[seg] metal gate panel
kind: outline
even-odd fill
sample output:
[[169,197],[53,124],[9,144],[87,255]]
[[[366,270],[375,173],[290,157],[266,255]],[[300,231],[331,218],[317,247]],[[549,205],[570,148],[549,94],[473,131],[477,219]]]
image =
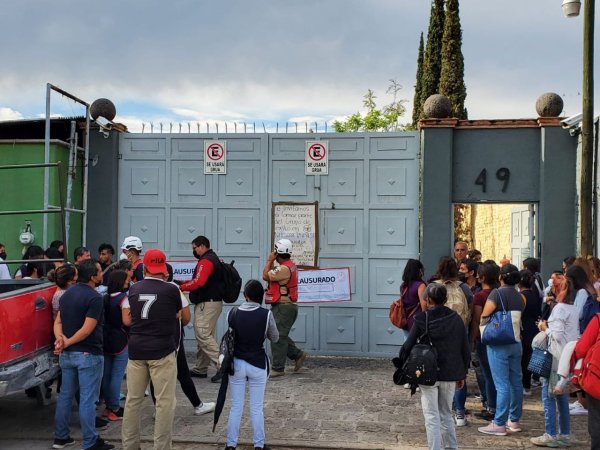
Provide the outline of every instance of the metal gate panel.
[[[218,255],[226,261],[235,260],[235,265],[244,280],[260,278],[268,244],[264,230],[268,221],[267,188],[268,141],[266,135],[231,134],[210,135],[200,134],[127,134],[120,137],[119,198],[119,239],[132,234],[141,237],[145,248],[156,247],[163,249],[170,259],[192,259],[191,240],[199,235],[207,236]],[[205,175],[203,161],[204,141],[221,139],[227,142],[227,175]],[[193,326],[188,324],[186,338],[194,341]],[[224,314],[219,322],[219,334],[224,328]],[[193,349],[196,344],[189,342],[188,349]]]
[[286,201],[309,202],[314,201],[314,181],[305,175],[304,160],[298,161],[282,160],[284,161],[273,161],[272,176],[272,202]]
[[[225,134],[221,135],[189,134],[123,135],[120,140],[119,203],[119,238],[132,234],[140,236],[145,248],[160,247],[173,259],[191,259],[191,240],[199,234],[206,235],[217,253],[226,261],[233,260],[244,280],[261,278],[263,265],[271,247],[271,204],[278,201],[319,202],[319,267],[350,267],[352,303],[302,305],[291,334],[300,346],[316,354],[360,355],[388,355],[396,352],[403,335],[388,324],[389,303],[397,297],[403,268],[408,257],[418,257],[418,215],[419,145],[416,133],[338,134]],[[329,144],[329,176],[305,176],[304,152],[306,140],[327,140]],[[203,141],[221,139],[227,141],[227,175],[203,175]],[[194,349],[192,326],[188,324],[188,350]],[[217,328],[219,336],[225,329],[224,313]]]
[[[270,135],[270,168],[271,178],[270,201],[319,202],[319,267],[350,267],[352,303],[313,305],[301,305],[300,312],[313,311],[314,346],[307,343],[305,349],[318,354],[361,355],[395,353],[403,338],[403,334],[389,328],[388,306],[399,294],[399,286],[406,259],[418,256],[419,154],[418,134],[414,133],[375,134],[330,134]],[[329,174],[325,176],[304,176],[304,154],[306,140],[321,140],[329,142]],[[301,337],[297,328],[291,334],[294,339]]]
[[120,211],[119,220],[123,227],[128,230],[128,234],[123,235],[137,235],[143,242],[146,248],[157,247],[164,248],[166,235],[165,230],[165,210],[160,208],[138,207]]
[[171,208],[171,232],[169,236],[169,248],[174,252],[188,252],[191,256],[190,243],[197,235],[213,236],[213,231],[212,227],[213,221],[213,210],[208,208],[204,209],[193,209]]
[[209,180],[208,176],[204,175],[202,163],[187,161],[173,161],[171,164],[171,180],[170,197],[172,203],[186,203],[209,202],[212,198],[212,184]]

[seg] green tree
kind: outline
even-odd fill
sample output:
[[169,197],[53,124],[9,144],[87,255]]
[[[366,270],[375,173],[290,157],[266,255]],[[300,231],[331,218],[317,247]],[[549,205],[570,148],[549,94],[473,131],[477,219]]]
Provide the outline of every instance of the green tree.
[[420,119],[422,113],[424,100],[426,100],[422,97],[423,85],[423,73],[424,51],[424,46],[423,33],[421,33],[418,54],[417,67],[416,78],[415,91],[413,103],[412,124],[412,128],[416,128],[418,120]]
[[356,112],[342,121],[334,121],[333,126],[336,132],[382,131],[398,131],[404,128],[399,122],[400,117],[405,113],[405,109],[404,104],[406,100],[398,98],[398,94],[402,87],[397,81],[392,79],[386,93],[392,95],[392,102],[380,109],[377,108],[375,92],[369,89],[363,97],[363,105],[366,109],[366,113]]
[[[422,105],[429,96],[439,93],[439,88],[442,60],[442,40],[444,32],[445,15],[444,12],[444,0],[433,0],[431,6],[430,19],[423,64],[422,90],[420,104]],[[421,106],[420,117],[423,118]]]
[[464,60],[461,48],[462,44],[462,35],[459,14],[459,4],[458,0],[446,0],[446,14],[444,24],[444,30],[442,42],[442,59],[439,88],[439,93],[446,96],[451,100],[452,106],[452,117],[463,119],[467,119],[467,112],[464,105],[466,97],[466,87],[464,81]]

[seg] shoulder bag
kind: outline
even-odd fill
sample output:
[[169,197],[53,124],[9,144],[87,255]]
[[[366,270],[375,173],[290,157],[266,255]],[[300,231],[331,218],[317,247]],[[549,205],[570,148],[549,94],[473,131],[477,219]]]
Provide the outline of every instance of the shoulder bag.
[[486,324],[480,326],[481,340],[482,344],[487,345],[504,345],[518,343],[521,341],[520,336],[521,311],[507,311],[504,302],[501,289],[497,289],[498,295],[502,310],[496,310],[489,318]]
[[407,323],[406,313],[403,301],[404,294],[405,296],[409,289],[406,287],[401,294],[400,298],[394,301],[390,306],[389,317],[392,324],[397,327],[403,329],[406,327]]

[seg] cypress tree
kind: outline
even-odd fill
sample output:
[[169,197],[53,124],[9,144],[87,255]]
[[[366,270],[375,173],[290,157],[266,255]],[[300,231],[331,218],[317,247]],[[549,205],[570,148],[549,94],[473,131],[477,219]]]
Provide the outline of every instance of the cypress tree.
[[467,119],[467,112],[464,105],[466,96],[466,87],[464,81],[464,60],[461,48],[462,44],[462,34],[460,25],[459,10],[459,4],[458,0],[446,0],[446,13],[444,23],[444,30],[442,42],[442,54],[441,71],[439,87],[439,93],[446,96],[451,100],[452,106],[452,117],[463,119]]
[[423,88],[423,73],[424,51],[424,46],[423,33],[421,32],[419,47],[418,52],[418,56],[416,78],[415,91],[413,103],[412,124],[415,129],[422,112],[423,108],[424,99],[422,94]]
[[[439,93],[439,86],[441,70],[442,45],[442,41],[444,30],[444,23],[445,19],[444,12],[444,0],[432,0],[430,19],[425,52],[421,98],[420,103],[422,105],[429,96]],[[421,106],[420,117],[423,117]]]

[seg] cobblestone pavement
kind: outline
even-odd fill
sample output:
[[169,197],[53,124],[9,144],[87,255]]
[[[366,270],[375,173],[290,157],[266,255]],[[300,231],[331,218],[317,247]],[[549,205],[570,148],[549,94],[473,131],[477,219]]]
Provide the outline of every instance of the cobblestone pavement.
[[[425,448],[426,436],[418,392],[411,399],[409,391],[393,384],[391,380],[393,369],[388,359],[375,359],[310,357],[301,372],[293,374],[290,367],[286,376],[268,381],[265,403],[265,415],[267,444],[275,449],[382,449]],[[49,448],[52,442],[53,400],[46,407],[38,407],[34,401],[21,394],[0,399],[0,449]],[[543,409],[540,398],[540,389],[534,389],[532,397],[526,397],[522,422],[525,431],[504,437],[493,437],[478,433],[476,428],[486,423],[469,415],[469,425],[457,429],[460,448],[484,448],[513,449],[532,448],[528,438],[543,434]],[[194,417],[192,407],[178,388],[178,403],[174,428],[175,448],[183,450],[224,449],[228,406],[227,402],[216,431],[212,433],[212,414]],[[589,448],[586,416],[571,417],[572,435],[577,444],[571,448]],[[143,449],[149,449],[153,430],[152,401],[148,399],[142,415]],[[215,401],[218,386],[205,379],[195,379],[199,394],[204,401]],[[239,450],[251,449],[251,428],[246,408],[242,421]],[[120,422],[114,422],[101,436],[120,446]],[[472,412],[480,409],[479,401],[470,395],[466,405]],[[73,413],[73,438],[80,439],[76,413]],[[469,379],[470,392],[476,392],[475,381]]]

